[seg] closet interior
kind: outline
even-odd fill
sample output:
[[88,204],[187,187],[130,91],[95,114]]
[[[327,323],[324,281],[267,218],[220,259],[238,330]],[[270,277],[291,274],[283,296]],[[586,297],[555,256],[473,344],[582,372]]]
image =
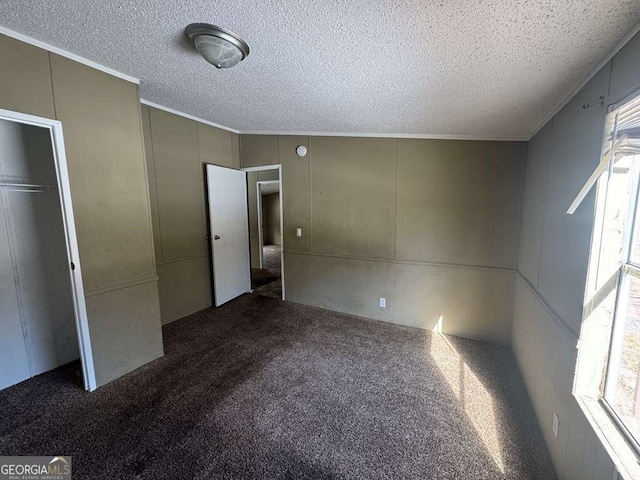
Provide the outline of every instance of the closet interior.
[[0,337],[0,390],[34,376],[78,359],[79,354],[70,271],[70,265],[50,129],[41,127],[0,119],[0,328],[3,333]]

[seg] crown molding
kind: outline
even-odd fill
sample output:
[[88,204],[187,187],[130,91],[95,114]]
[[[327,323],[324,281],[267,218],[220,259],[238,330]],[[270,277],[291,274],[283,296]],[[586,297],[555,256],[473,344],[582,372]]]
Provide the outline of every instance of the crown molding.
[[141,98],[140,101],[141,104],[161,110],[179,116],[201,123],[220,129],[234,133],[238,134],[242,133],[235,129],[203,119],[168,107],[146,100]]
[[640,32],[640,22],[628,31],[612,50],[599,61],[578,83],[574,88],[557,103],[543,119],[534,130],[527,138],[527,141],[532,139],[560,110],[566,106],[573,97],[606,65],[634,36]]
[[140,84],[140,80],[132,76],[123,73],[98,63],[62,49],[28,36],[0,26],[0,33],[23,42],[40,48],[83,64],[95,69],[135,84]]
[[488,141],[527,141],[527,137],[521,136],[450,135],[428,134],[376,133],[348,132],[295,132],[270,130],[266,131],[243,131],[235,129],[200,118],[150,101],[142,98],[140,102],[145,105],[192,120],[234,133],[244,135],[298,136],[333,137],[387,138],[425,139],[444,140],[465,140]]
[[[393,133],[332,132],[318,132],[260,131],[242,131],[209,121],[141,98],[141,103],[170,113],[237,134],[255,135],[312,136],[363,137],[421,139],[454,140],[499,141],[529,141],[582,89],[593,76],[617,54],[634,36],[640,32],[640,22],[624,36],[608,54],[604,57],[578,82],[576,86],[555,105],[530,134],[518,136],[484,135],[413,134]],[[0,33],[10,37],[70,59],[126,81],[140,85],[139,79],[57,47],[4,27],[0,26]]]
[[493,141],[527,141],[529,137],[523,136],[475,135],[458,135],[436,134],[414,134],[392,133],[373,133],[351,132],[299,132],[277,131],[241,131],[240,134],[251,135],[267,135],[290,136],[338,137],[382,138],[419,139],[448,140]]

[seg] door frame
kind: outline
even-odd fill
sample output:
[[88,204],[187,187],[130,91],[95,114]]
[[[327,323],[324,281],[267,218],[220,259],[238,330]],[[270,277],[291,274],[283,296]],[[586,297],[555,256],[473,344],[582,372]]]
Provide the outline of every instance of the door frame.
[[[263,250],[264,244],[263,219],[262,200],[262,187],[266,185],[278,184],[279,188],[281,183],[280,180],[267,180],[265,181],[260,181],[256,182],[257,194],[257,212],[259,228],[258,227],[259,245],[259,265],[261,270],[263,268],[264,258],[264,254]],[[282,218],[280,218],[280,222],[282,223]]]
[[[282,300],[286,300],[285,283],[284,248],[284,227],[283,204],[283,194],[282,169],[281,163],[261,166],[241,168],[242,171],[248,172],[252,172],[270,170],[278,170],[278,180],[280,184],[280,233],[282,245],[281,246],[281,273],[282,295]],[[260,267],[262,267],[262,253],[260,253]],[[260,237],[261,233],[259,233]]]
[[63,128],[61,121],[36,116],[8,110],[0,109],[0,119],[48,129],[50,133],[60,201],[61,203],[63,223],[68,260],[70,262],[69,269],[77,336],[85,390],[91,391],[95,390],[97,386],[89,329],[81,266],[73,208],[66,154],[64,143]]

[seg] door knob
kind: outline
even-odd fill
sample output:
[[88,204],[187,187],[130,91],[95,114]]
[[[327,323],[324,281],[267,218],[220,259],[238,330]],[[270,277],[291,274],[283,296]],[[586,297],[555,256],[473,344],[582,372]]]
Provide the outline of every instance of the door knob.
[[214,235],[214,240],[219,240],[221,237],[218,235]]

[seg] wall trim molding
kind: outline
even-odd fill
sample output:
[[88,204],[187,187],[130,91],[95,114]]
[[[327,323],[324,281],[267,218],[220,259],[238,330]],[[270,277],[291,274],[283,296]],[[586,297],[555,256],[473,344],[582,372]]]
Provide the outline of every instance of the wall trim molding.
[[340,137],[363,138],[386,138],[409,139],[455,140],[480,141],[498,141],[503,142],[507,141],[520,142],[528,141],[531,138],[527,135],[506,136],[498,135],[458,135],[436,134],[385,133],[342,132],[335,132],[281,131],[240,131],[236,133],[243,135],[259,135],[282,136],[298,136],[321,137]]
[[142,98],[140,100],[141,104],[151,107],[179,116],[223,130],[238,134],[242,133],[235,129],[219,124],[185,113],[150,101]]
[[517,273],[516,268],[496,267],[492,266],[474,265],[439,262],[410,260],[385,259],[369,257],[361,257],[326,253],[306,252],[292,252],[283,250],[282,254],[320,257],[337,258],[343,259],[384,263],[404,265],[431,266],[432,267],[458,268],[488,270]]
[[155,282],[159,280],[159,276],[154,276],[152,277],[146,278],[109,286],[85,292],[85,297],[90,297],[99,295],[119,290]]
[[[621,50],[634,36],[640,32],[640,22],[628,31],[609,53],[602,58],[589,72],[583,76],[576,86],[555,105],[532,132],[526,135],[503,136],[499,135],[458,135],[436,134],[381,133],[345,132],[322,132],[267,130],[263,131],[239,130],[200,118],[141,98],[140,103],[152,107],[233,133],[245,135],[305,136],[326,137],[387,138],[484,141],[521,141],[528,142],[578,93],[595,74]],[[7,28],[0,26],[0,33],[23,42],[70,59],[126,81],[140,85],[140,79],[124,73],[45,42]]]
[[579,340],[580,335],[566,322],[562,318],[546,301],[527,278],[518,270],[516,270],[517,275],[523,282],[535,297],[542,305],[550,316],[559,327],[576,342],[576,347]]
[[101,64],[65,50],[47,43],[9,29],[4,27],[0,26],[0,33],[15,39],[67,58],[95,69],[124,80],[136,84],[140,85],[140,80],[136,78]]
[[531,137],[527,135],[504,136],[500,135],[463,135],[429,134],[389,133],[338,132],[320,132],[267,130],[263,131],[239,130],[198,117],[151,101],[143,98],[141,98],[139,103],[201,123],[240,135],[290,136],[325,137],[373,138],[419,139],[446,140],[484,141],[517,142],[527,142]]
[[271,170],[279,170],[281,165],[282,164],[272,164],[268,165],[263,165],[259,166],[249,167],[240,168],[240,170],[247,172],[255,172]]
[[586,73],[572,90],[559,101],[541,121],[531,134],[529,134],[526,140],[529,141],[563,108],[568,104],[573,97],[577,95],[582,88],[628,43],[634,36],[640,32],[640,22],[627,32],[615,46],[590,70]]
[[196,254],[178,258],[159,262],[156,263],[156,266],[160,266],[187,261],[203,258],[207,258],[209,257],[209,253],[203,253],[199,254]]

